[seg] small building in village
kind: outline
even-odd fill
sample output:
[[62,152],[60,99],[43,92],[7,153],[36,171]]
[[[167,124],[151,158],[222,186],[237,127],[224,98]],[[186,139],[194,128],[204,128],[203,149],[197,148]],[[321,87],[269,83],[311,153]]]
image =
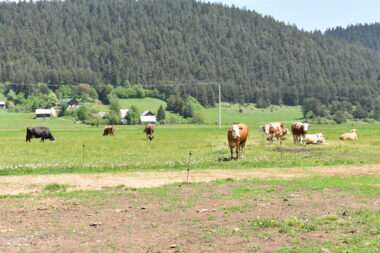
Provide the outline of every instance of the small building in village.
[[140,122],[144,124],[145,122],[145,124],[149,123],[152,124],[156,124],[157,122],[156,116],[150,111],[144,111],[140,116]]
[[120,113],[121,122],[122,124],[126,124],[127,120],[126,122],[126,119],[125,119],[129,111],[129,109],[120,109],[119,113]]
[[100,119],[104,119],[107,113],[108,112],[98,112],[95,116],[95,117]]
[[36,109],[35,114],[35,118],[38,119],[49,119],[57,116],[56,112],[54,108],[50,108],[52,109]]
[[79,103],[79,101],[75,98],[65,98],[67,99],[62,99],[61,102],[62,104],[66,104],[68,105],[68,109],[76,109],[78,107]]
[[4,101],[0,101],[0,109],[6,109],[6,102]]

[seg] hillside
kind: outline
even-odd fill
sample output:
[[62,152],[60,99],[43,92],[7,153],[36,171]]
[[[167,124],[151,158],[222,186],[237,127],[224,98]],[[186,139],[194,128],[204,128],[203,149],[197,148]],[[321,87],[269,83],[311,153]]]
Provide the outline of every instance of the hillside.
[[167,95],[178,93],[195,97],[204,105],[213,105],[217,92],[215,85],[182,86],[165,88],[161,84],[176,83],[210,82],[215,81],[222,83],[223,102],[258,102],[266,104],[298,105],[307,97],[317,98],[325,104],[338,100],[346,100],[357,104],[360,98],[380,95],[380,53],[363,47],[327,37],[318,33],[307,33],[251,11],[244,10],[190,0],[124,0],[65,0],[67,1],[0,2],[0,81],[19,83],[45,82],[52,84],[70,84],[83,82],[93,84],[110,83],[116,86],[127,80],[150,87],[156,87]]
[[380,23],[376,23],[372,24],[364,24],[352,25],[345,28],[339,27],[327,30],[325,33],[329,37],[342,39],[350,43],[354,43],[359,44],[365,47],[376,50],[380,50]]

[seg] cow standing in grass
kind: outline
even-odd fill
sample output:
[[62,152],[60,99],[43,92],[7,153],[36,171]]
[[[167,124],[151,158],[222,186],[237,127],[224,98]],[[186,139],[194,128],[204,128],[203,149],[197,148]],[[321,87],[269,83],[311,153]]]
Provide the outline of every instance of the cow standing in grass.
[[304,142],[305,136],[307,133],[309,126],[309,124],[308,123],[304,123],[296,122],[297,123],[293,123],[291,127],[291,132],[292,130],[294,144],[300,144]]
[[277,142],[283,143],[282,142],[282,138],[287,132],[287,128],[285,131],[284,127],[284,123],[280,122],[273,122],[269,124],[269,132],[267,138],[267,140],[271,141],[272,144],[274,142],[274,138],[276,138]]
[[238,159],[244,154],[245,150],[245,146],[248,136],[249,129],[248,129],[247,125],[243,123],[238,123],[240,124],[235,124],[231,126],[228,130],[228,139],[230,150],[231,155],[231,159],[233,159],[233,149],[235,148],[236,155],[236,159]]
[[51,141],[55,142],[55,138],[52,135],[49,128],[43,127],[28,127],[26,130],[26,142],[31,142],[29,141],[33,138],[41,138],[41,142],[44,142],[45,139],[49,139]]
[[116,129],[112,126],[108,126],[104,128],[103,136],[107,136],[110,135],[114,136],[115,130]]
[[154,136],[154,126],[151,124],[147,124],[145,127],[143,132],[146,133],[147,139],[151,141],[153,140]]

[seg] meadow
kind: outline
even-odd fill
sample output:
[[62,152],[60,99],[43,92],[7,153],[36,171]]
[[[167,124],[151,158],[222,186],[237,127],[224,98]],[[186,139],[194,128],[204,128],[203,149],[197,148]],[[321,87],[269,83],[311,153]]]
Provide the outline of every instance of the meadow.
[[[0,110],[0,138],[3,144],[0,148],[0,174],[5,175],[30,174],[82,173],[105,172],[119,172],[145,170],[186,170],[189,162],[189,152],[191,152],[190,164],[192,169],[210,169],[214,168],[231,169],[251,169],[277,167],[290,168],[298,167],[376,164],[380,162],[380,148],[379,143],[380,129],[379,124],[371,124],[360,122],[352,122],[340,125],[312,125],[309,132],[314,133],[323,132],[328,144],[307,146],[293,144],[291,135],[287,135],[282,144],[268,144],[263,134],[258,132],[259,125],[273,121],[283,121],[286,127],[290,127],[291,122],[298,121],[302,115],[298,107],[273,107],[265,109],[257,109],[250,106],[243,108],[243,113],[238,113],[239,105],[226,105],[223,109],[223,126],[219,130],[215,124],[211,124],[217,117],[217,112],[215,108],[204,110],[210,125],[184,125],[156,126],[154,141],[148,142],[143,132],[143,126],[116,126],[116,136],[102,137],[102,127],[93,127],[75,123],[69,118],[60,118],[45,120],[35,120],[32,113],[9,113]],[[226,138],[228,125],[234,122],[246,122],[250,128],[250,134],[244,159],[238,161],[229,161],[230,155]],[[57,141],[41,143],[35,138],[31,143],[25,143],[25,128],[29,126],[46,126],[50,128]],[[340,133],[348,132],[353,128],[358,129],[359,142],[344,142],[339,140]]]
[[[102,136],[103,127],[94,127],[76,123],[70,118],[58,118],[46,120],[35,120],[32,113],[10,113],[0,109],[0,175],[2,180],[0,185],[1,233],[0,248],[6,252],[48,252],[52,250],[76,252],[284,252],[350,252],[377,253],[380,249],[380,215],[379,211],[380,179],[378,172],[380,161],[380,125],[361,122],[351,122],[340,125],[311,125],[310,133],[324,132],[327,145],[294,145],[291,135],[287,135],[282,144],[269,144],[258,130],[260,125],[273,121],[283,121],[288,129],[292,122],[301,120],[300,107],[274,107],[259,109],[249,106],[223,104],[223,125],[221,129],[217,128],[217,108],[202,109],[207,123],[203,125],[156,125],[155,138],[151,143],[146,139],[142,126],[116,126],[116,136]],[[234,122],[245,122],[251,127],[245,157],[239,161],[231,160],[227,142],[227,128]],[[268,172],[270,179],[250,179],[238,180],[231,178],[205,183],[181,182],[189,165],[191,169],[201,173],[200,177],[207,177],[208,173],[219,173],[222,169],[234,172]],[[127,177],[135,179],[143,171],[145,175],[154,173],[172,176],[179,171],[178,183],[150,188],[134,188],[128,185]],[[25,129],[29,126],[45,126],[50,128],[57,142],[33,140],[25,144]],[[339,141],[339,135],[353,128],[358,129],[359,141]],[[95,178],[110,180],[110,175],[118,178],[105,186],[89,185],[90,172]],[[323,166],[343,171],[344,177],[331,176],[320,171]],[[75,183],[73,174],[82,174],[85,185],[83,189]],[[366,164],[377,168],[372,175],[367,174]],[[4,180],[9,175],[22,175],[12,182]],[[280,179],[273,179],[276,172],[282,171]],[[60,181],[62,177],[69,178],[68,182]],[[139,108],[145,110],[144,104],[140,102]],[[48,175],[50,180],[40,179]],[[291,178],[298,175],[305,178]]]

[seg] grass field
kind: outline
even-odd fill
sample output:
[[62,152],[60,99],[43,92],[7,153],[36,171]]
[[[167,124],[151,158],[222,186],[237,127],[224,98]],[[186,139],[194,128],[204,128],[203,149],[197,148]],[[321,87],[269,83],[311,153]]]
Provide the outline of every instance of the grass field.
[[[217,109],[210,108],[202,110],[208,125],[184,125],[156,126],[155,139],[151,142],[146,141],[142,126],[116,126],[116,136],[102,137],[102,127],[93,127],[75,123],[70,117],[47,120],[35,120],[32,113],[9,113],[0,109],[0,178],[17,178],[12,181],[1,181],[0,210],[1,227],[0,249],[5,252],[64,252],[275,252],[280,253],[301,252],[380,253],[380,215],[379,211],[380,177],[378,173],[366,175],[365,164],[380,164],[380,125],[360,122],[352,122],[341,125],[311,125],[310,133],[324,132],[327,144],[310,146],[294,145],[290,134],[281,144],[268,144],[258,129],[260,125],[273,121],[283,121],[288,128],[293,121],[298,121],[301,116],[300,107],[275,107],[264,109],[257,109],[250,106],[242,108],[244,113],[239,113],[239,105],[223,105],[223,129],[216,128]],[[190,150],[192,154],[190,161],[191,169],[196,169],[204,177],[217,171],[271,173],[282,172],[282,179],[303,176],[308,178],[265,180],[252,179],[239,181],[229,178],[208,183],[179,183],[153,188],[132,188],[125,185],[127,176],[135,181],[138,174],[179,174],[181,179],[188,166]],[[245,157],[238,161],[230,161],[226,138],[228,126],[234,122],[245,122],[251,127]],[[34,140],[30,143],[25,143],[25,129],[29,126],[48,126],[56,138],[56,142]],[[113,181],[102,188],[89,184],[91,176],[101,179],[109,175],[117,176],[119,184]],[[353,128],[358,129],[359,140],[355,142],[344,142],[339,140],[339,135]],[[344,177],[331,177],[329,173],[319,173],[323,166],[335,166],[331,169],[342,170],[341,165],[356,165],[345,168]],[[82,188],[75,183],[73,174],[111,172],[80,176]],[[143,101],[127,101],[139,106],[140,110],[147,108]],[[62,177],[68,179],[67,183],[59,183]],[[4,177],[8,175],[29,175],[18,177]],[[303,170],[304,167],[317,167],[313,170]],[[49,182],[41,178],[49,176]],[[41,176],[37,174],[59,174]]]
[[[0,138],[4,145],[0,145],[0,174],[58,173],[73,172],[111,172],[135,170],[182,170],[187,168],[189,158],[187,153],[192,152],[191,163],[192,168],[200,169],[219,168],[232,169],[236,168],[245,169],[276,167],[297,167],[339,165],[370,164],[380,163],[380,148],[379,144],[380,129],[379,125],[356,122],[340,125],[312,125],[309,132],[314,133],[321,132],[325,134],[327,144],[314,146],[293,145],[291,135],[287,136],[283,143],[270,145],[264,140],[264,136],[257,130],[260,124],[276,120],[284,121],[287,127],[300,116],[299,108],[288,107],[260,110],[248,108],[244,109],[248,113],[235,113],[236,107],[232,106],[223,115],[226,121],[233,121],[233,115],[237,115],[234,121],[247,122],[251,130],[246,152],[245,158],[240,161],[228,161],[229,153],[226,136],[228,125],[224,125],[221,130],[212,125],[186,125],[156,126],[156,137],[153,142],[148,142],[145,138],[142,126],[116,126],[116,137],[102,137],[102,127],[97,128],[74,123],[71,119],[34,120],[33,114],[11,113],[0,111]],[[53,143],[49,141],[42,143],[35,139],[30,143],[25,144],[25,130],[26,126],[46,126],[50,128],[57,141]],[[339,140],[339,135],[353,128],[358,129],[359,142],[343,142]],[[206,109],[207,113],[213,114],[213,109]]]

